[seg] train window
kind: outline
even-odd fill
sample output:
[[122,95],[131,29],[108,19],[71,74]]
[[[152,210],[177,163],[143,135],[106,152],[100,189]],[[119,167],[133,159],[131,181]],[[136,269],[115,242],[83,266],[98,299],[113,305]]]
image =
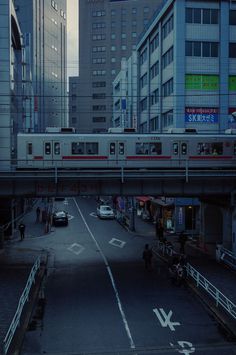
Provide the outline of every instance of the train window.
[[178,148],[178,143],[173,143],[173,153],[174,155],[178,155],[178,154],[179,148],[178,150],[179,146]]
[[32,155],[33,153],[33,147],[32,143],[27,143],[27,153],[28,155]]
[[55,142],[54,145],[54,155],[60,155],[60,143],[59,142]]
[[234,155],[236,155],[236,141],[234,144]]
[[182,155],[186,155],[187,153],[187,144],[186,143],[182,143],[181,146],[181,153]]
[[98,154],[98,143],[92,142],[90,143],[86,143],[86,154],[93,155]]
[[162,153],[162,144],[160,143],[150,143],[150,151],[151,155],[161,155]]
[[119,155],[124,155],[124,143],[119,143]]
[[84,154],[84,143],[82,142],[72,142],[72,154]]
[[136,143],[136,154],[141,155],[146,154],[144,155],[149,154],[149,143]]
[[50,142],[46,142],[45,145],[45,155],[50,155],[51,153],[51,143]]
[[223,143],[198,143],[197,149],[198,155],[222,155],[223,153]]
[[115,143],[110,143],[110,155],[115,155]]

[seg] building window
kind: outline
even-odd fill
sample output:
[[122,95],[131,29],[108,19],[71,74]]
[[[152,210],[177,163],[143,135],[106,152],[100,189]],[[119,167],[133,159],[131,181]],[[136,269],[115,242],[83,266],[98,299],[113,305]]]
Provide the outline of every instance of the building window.
[[132,8],[132,14],[136,14],[137,12],[137,8]]
[[102,76],[106,75],[106,71],[104,70],[95,70],[92,72],[93,76]]
[[92,49],[93,52],[105,52],[106,51],[106,47],[104,46],[94,46]]
[[205,24],[218,24],[219,22],[219,11],[216,9],[210,9],[190,8],[186,8],[185,17],[186,23]]
[[116,46],[111,46],[111,51],[116,51]]
[[92,96],[93,99],[105,99],[106,98],[106,94],[104,93],[94,93]]
[[114,69],[112,69],[111,72],[112,75],[116,75],[116,70]]
[[93,64],[102,64],[106,63],[106,59],[104,58],[93,58],[92,60]]
[[145,73],[140,79],[140,84],[141,88],[142,88],[147,85],[147,73]]
[[92,119],[93,123],[99,123],[106,122],[106,117],[100,116],[102,117],[93,117]]
[[165,127],[165,128],[173,125],[173,110],[171,110],[163,114],[163,127]]
[[77,95],[76,94],[72,94],[71,97],[73,101],[75,101],[77,97]]
[[173,62],[173,47],[171,47],[162,57],[162,69],[166,68],[169,64]]
[[122,52],[123,51],[127,49],[127,46],[126,45],[122,45],[121,48]]
[[114,33],[111,34],[111,39],[116,39],[116,34]]
[[157,61],[150,69],[150,78],[153,79],[155,77],[159,74],[159,61]]
[[152,54],[159,45],[159,34],[158,32],[152,40],[151,39],[150,46],[150,50]]
[[93,29],[98,29],[105,28],[105,23],[103,22],[101,23],[93,23],[92,26]]
[[165,23],[162,27],[162,39],[165,39],[172,30],[173,32],[174,24],[173,14]]
[[105,40],[106,38],[105,34],[95,34],[97,35],[92,35],[92,40]]
[[144,98],[144,99],[140,101],[140,111],[142,112],[146,110],[147,110],[147,97]]
[[158,126],[159,120],[159,116],[155,116],[157,117],[153,117],[150,121],[150,129],[151,131],[155,131],[158,130],[159,124]]
[[229,57],[232,58],[236,58],[236,43],[229,43]]
[[115,63],[116,62],[116,58],[114,57],[112,57],[111,60],[112,63]]
[[140,63],[141,65],[144,64],[144,63],[147,59],[147,48],[143,49],[145,50],[140,54]]
[[93,110],[94,111],[106,111],[106,105],[94,105],[92,106]]
[[106,87],[106,82],[104,81],[100,81],[96,82],[93,82],[92,85],[93,88],[104,87]]
[[171,79],[167,81],[167,82],[162,85],[162,93],[163,97],[165,97],[170,96],[173,92],[173,78],[171,78]]
[[122,39],[128,38],[127,37],[126,33],[122,33],[121,36]]
[[148,13],[149,11],[149,7],[144,7],[143,10],[144,13]]
[[219,44],[216,42],[207,42],[191,41],[187,41],[186,43],[185,52],[186,56],[206,57],[218,57],[219,48]]
[[154,90],[151,94],[151,106],[154,105],[159,102],[159,90],[158,89]]
[[133,27],[137,25],[137,21],[136,20],[132,20],[132,25]]
[[72,117],[72,124],[76,124],[77,122],[77,117]]
[[106,14],[104,10],[100,11],[93,11],[92,14],[93,17],[99,17],[107,15]]
[[121,14],[124,15],[127,13],[126,8],[122,8],[121,10]]
[[236,25],[236,10],[230,10],[229,13],[229,25]]
[[136,38],[137,37],[137,33],[136,32],[132,32],[132,38]]
[[73,105],[72,108],[72,112],[76,112],[76,106]]

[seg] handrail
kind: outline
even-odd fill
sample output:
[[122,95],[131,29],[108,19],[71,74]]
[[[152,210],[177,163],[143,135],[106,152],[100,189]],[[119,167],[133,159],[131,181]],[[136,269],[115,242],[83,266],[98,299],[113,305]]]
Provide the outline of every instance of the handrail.
[[235,320],[236,318],[236,305],[230,300],[218,289],[194,268],[193,268],[188,262],[186,266],[187,276],[191,276],[196,282],[198,287],[200,286],[205,289],[205,290],[209,295],[213,297],[216,302],[216,304],[217,308],[220,304]]
[[[201,274],[189,263],[187,263],[185,267],[187,273],[187,277],[189,277],[193,278],[196,282],[197,287],[201,286],[211,297],[213,297],[216,302],[216,304],[217,308],[220,304],[235,320],[236,318],[236,305],[229,299],[218,289]],[[169,256],[178,255],[171,247],[162,242],[158,241],[157,245],[158,249],[162,254],[163,255]],[[155,253],[155,248],[154,251]]]
[[20,322],[21,315],[25,304],[28,299],[32,284],[35,283],[35,277],[40,267],[40,257],[38,257],[34,264],[32,268],[29,276],[24,290],[20,298],[17,309],[6,335],[3,341],[3,355],[6,355],[11,344],[11,342],[13,338],[17,327],[19,326]]

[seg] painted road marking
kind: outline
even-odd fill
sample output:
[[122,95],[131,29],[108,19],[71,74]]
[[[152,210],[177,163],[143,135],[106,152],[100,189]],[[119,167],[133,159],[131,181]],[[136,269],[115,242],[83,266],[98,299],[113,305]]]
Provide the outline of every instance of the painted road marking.
[[112,245],[120,248],[123,248],[126,243],[127,242],[124,242],[118,239],[114,238],[113,238],[108,242]]
[[173,313],[171,309],[167,315],[163,309],[164,308],[159,308],[159,310],[157,309],[153,309],[153,311],[156,315],[162,326],[163,327],[167,327],[167,326],[172,330],[170,331],[175,331],[174,325],[175,326],[180,326],[180,323],[178,322],[171,322],[170,319]]
[[[196,349],[194,348],[192,343],[187,341],[178,341],[178,345],[179,345],[181,349],[176,349],[176,351],[182,354],[187,355],[188,355],[195,352]],[[174,347],[174,344],[170,343],[171,346]]]
[[67,217],[68,215],[68,220],[71,220],[75,217],[73,216],[68,214]]
[[89,215],[96,218],[98,217],[96,213],[95,212],[91,212]]
[[76,243],[73,243],[72,245],[67,248],[67,249],[77,255],[78,255],[82,252],[83,252],[85,248],[81,245]]

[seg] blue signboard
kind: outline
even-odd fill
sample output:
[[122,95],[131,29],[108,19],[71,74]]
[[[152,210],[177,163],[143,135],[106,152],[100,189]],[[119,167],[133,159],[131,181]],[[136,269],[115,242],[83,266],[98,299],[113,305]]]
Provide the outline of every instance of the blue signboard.
[[218,123],[218,109],[214,108],[186,108],[185,115],[185,122],[188,123],[201,123],[214,124]]

